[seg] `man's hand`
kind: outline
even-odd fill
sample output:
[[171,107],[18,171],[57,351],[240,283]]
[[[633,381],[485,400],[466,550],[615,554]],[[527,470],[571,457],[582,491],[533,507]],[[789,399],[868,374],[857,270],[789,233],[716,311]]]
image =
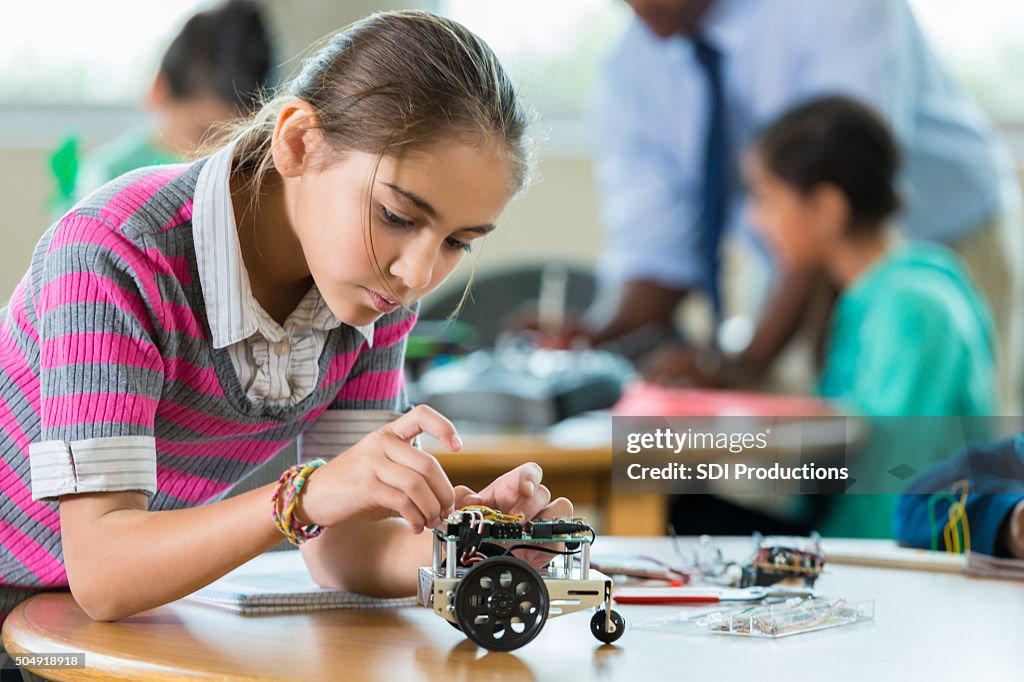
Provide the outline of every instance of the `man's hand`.
[[702,351],[677,342],[671,342],[660,345],[642,357],[636,365],[643,379],[649,382],[672,387],[721,388],[727,383],[722,374],[724,362],[720,355],[709,350]]

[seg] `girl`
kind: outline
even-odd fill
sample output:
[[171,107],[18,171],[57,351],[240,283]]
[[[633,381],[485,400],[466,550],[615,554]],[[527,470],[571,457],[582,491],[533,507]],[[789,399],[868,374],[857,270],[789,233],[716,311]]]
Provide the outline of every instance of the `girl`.
[[[318,583],[383,596],[414,594],[417,567],[430,561],[430,529],[457,506],[479,503],[530,516],[572,514],[567,499],[552,501],[535,463],[521,466],[478,493],[451,485],[435,459],[414,446],[417,435],[429,432],[453,451],[462,444],[450,421],[424,406],[389,422],[385,417],[402,403],[402,360],[417,301],[442,283],[478,240],[493,229],[506,204],[524,185],[528,172],[524,111],[504,70],[482,40],[451,20],[413,11],[375,15],[332,37],[281,95],[268,104],[225,148],[190,165],[141,169],[118,179],[85,199],[43,236],[0,326],[0,402],[3,509],[0,563],[3,613],[37,590],[67,587],[93,619],[115,620],[187,595],[288,537],[301,543],[309,570]],[[279,483],[216,502],[236,483],[298,435],[302,461],[341,454],[325,464],[287,470]]]
[[260,105],[260,94],[267,88],[272,66],[270,38],[259,6],[251,0],[228,0],[223,5],[195,14],[183,26],[163,55],[158,73],[147,96],[147,107],[155,117],[155,130],[149,126],[129,131],[85,156],[76,178],[63,177],[75,171],[56,166],[63,188],[71,188],[70,195],[60,213],[71,208],[72,204],[103,184],[129,171],[148,165],[179,163],[194,156],[202,140],[221,122],[251,116]]
[[[988,310],[954,254],[940,245],[895,242],[886,225],[898,206],[895,184],[899,164],[896,145],[883,122],[870,109],[844,97],[830,97],[805,103],[781,117],[765,131],[750,154],[745,169],[751,189],[751,218],[786,269],[822,269],[840,292],[830,323],[831,333],[819,387],[821,395],[839,400],[865,416],[964,416],[993,414],[995,395],[991,322]],[[917,420],[874,420],[875,437],[854,464],[853,475],[862,481],[862,489],[878,492],[883,473],[899,463],[918,468],[931,459],[947,456],[951,448],[941,430]],[[837,499],[824,530],[833,534],[891,536],[893,496],[845,495]]]

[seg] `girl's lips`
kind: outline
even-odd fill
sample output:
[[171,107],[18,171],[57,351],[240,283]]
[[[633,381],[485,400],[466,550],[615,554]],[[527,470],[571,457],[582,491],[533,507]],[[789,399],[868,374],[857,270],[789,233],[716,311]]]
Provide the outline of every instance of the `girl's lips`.
[[368,293],[372,304],[374,308],[383,313],[388,313],[394,311],[398,306],[397,302],[370,289],[364,287]]

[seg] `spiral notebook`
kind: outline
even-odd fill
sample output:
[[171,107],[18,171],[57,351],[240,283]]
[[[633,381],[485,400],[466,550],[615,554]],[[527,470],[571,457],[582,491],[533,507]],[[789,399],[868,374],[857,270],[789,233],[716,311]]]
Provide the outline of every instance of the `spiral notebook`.
[[376,598],[347,591],[321,588],[310,578],[299,551],[282,551],[263,554],[244,564],[208,586],[188,596],[188,600],[224,609],[244,615],[279,613],[294,613],[343,608],[392,608],[418,605],[416,597],[389,599]]

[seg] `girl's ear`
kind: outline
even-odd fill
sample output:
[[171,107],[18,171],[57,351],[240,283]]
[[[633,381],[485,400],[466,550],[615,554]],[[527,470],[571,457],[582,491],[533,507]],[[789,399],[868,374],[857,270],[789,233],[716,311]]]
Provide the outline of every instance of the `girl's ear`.
[[160,72],[155,78],[145,98],[145,105],[152,110],[158,110],[162,107],[167,104],[170,99],[170,90],[163,72]]
[[298,100],[285,105],[280,111],[273,134],[271,151],[276,170],[283,177],[296,177],[309,167],[311,161],[310,156],[312,138],[317,135],[315,114],[308,103]]
[[852,214],[849,202],[845,194],[836,185],[829,183],[820,183],[811,190],[809,197],[809,204],[813,212],[815,226],[822,235],[831,239],[838,239],[846,232]]

